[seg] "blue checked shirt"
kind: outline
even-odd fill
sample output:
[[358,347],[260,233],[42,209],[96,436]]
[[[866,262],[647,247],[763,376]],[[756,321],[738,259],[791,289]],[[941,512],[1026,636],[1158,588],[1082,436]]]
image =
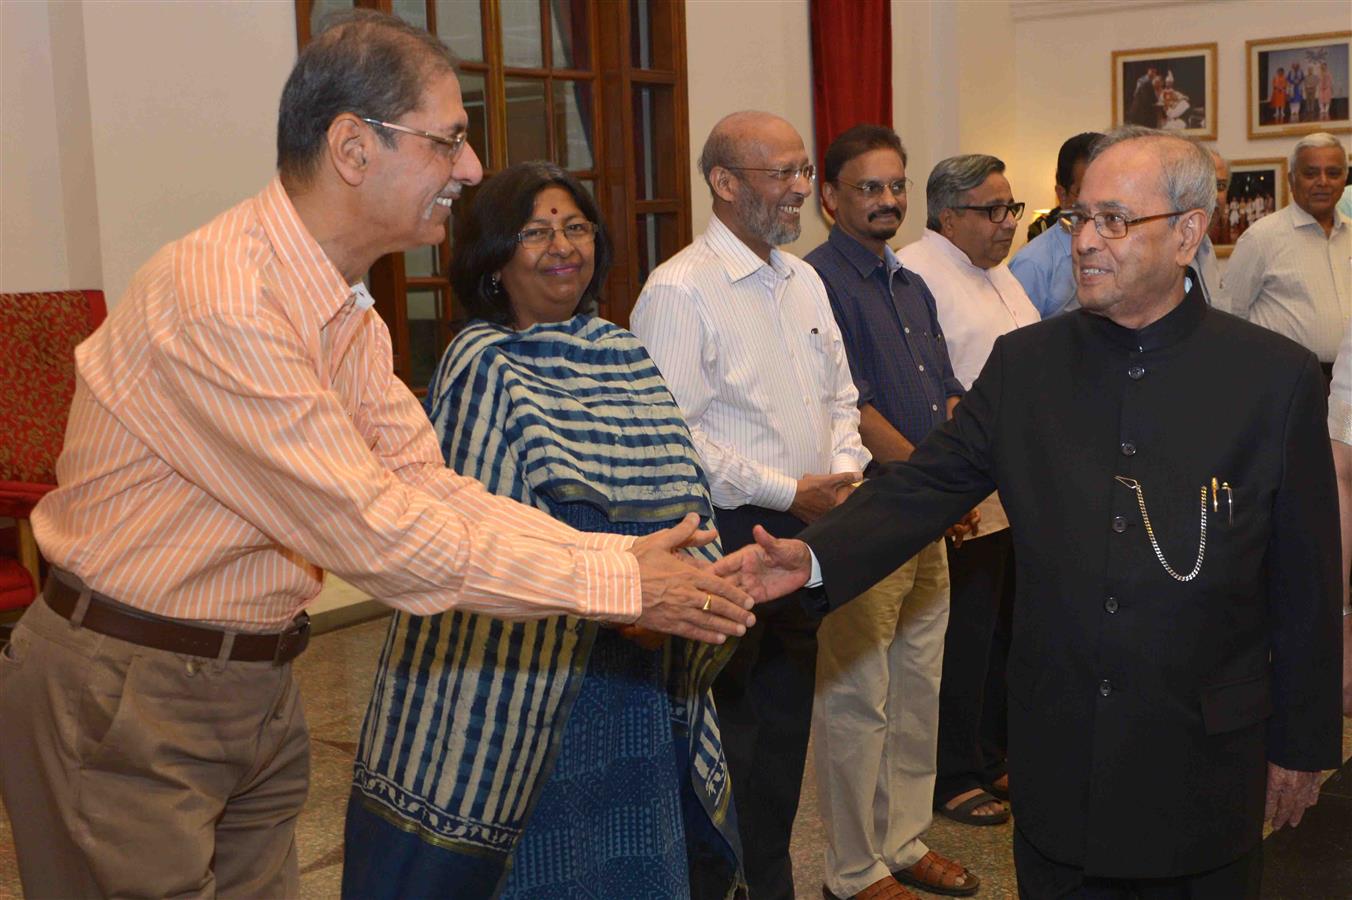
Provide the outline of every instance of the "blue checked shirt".
[[842,336],[851,373],[859,394],[859,405],[872,404],[910,443],[919,444],[933,427],[947,419],[947,398],[964,394],[960,382],[955,378],[938,320],[935,299],[921,277],[904,269],[889,247],[881,259],[836,226],[825,242],[805,256],[821,277]]

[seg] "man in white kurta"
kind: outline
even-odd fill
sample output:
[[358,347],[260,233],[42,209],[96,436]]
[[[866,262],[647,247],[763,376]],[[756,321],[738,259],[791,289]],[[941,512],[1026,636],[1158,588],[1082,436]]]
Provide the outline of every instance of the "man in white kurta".
[[[1000,800],[1008,799],[1001,736],[1003,672],[988,668],[1000,607],[1012,598],[1012,555],[1008,521],[996,494],[979,505],[979,532],[960,544],[948,542],[951,605],[941,685],[935,807],[942,815],[968,825],[994,825],[1008,819]],[[927,228],[921,239],[903,248],[897,257],[905,267],[919,274],[933,293],[954,373],[965,389],[971,387],[1000,334],[1040,321],[1039,313],[1005,262],[1023,205],[1015,202],[1001,160],[979,153],[942,160],[930,174],[927,185]]]

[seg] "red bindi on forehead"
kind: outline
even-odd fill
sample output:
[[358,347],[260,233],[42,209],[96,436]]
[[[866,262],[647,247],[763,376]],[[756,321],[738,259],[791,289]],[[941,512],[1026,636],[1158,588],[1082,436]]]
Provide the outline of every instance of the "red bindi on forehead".
[[557,209],[551,207],[550,211],[551,215],[556,215],[558,211],[557,210]]

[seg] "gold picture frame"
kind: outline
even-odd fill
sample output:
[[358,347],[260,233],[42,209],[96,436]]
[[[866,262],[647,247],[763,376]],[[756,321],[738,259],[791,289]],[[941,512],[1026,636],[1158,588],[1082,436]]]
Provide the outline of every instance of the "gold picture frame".
[[[1352,64],[1352,30],[1250,40],[1246,42],[1247,132],[1250,139],[1304,135],[1322,131],[1336,133],[1352,132],[1349,69]],[[1288,80],[1289,70],[1300,66],[1299,101]]]
[[[1286,206],[1289,201],[1288,160],[1284,157],[1229,160],[1230,184],[1227,201],[1210,227],[1209,234],[1218,257],[1229,257],[1237,238],[1256,221]],[[1255,201],[1262,204],[1261,208],[1255,205]]]
[[1172,131],[1184,137],[1203,140],[1214,140],[1217,135],[1218,104],[1217,43],[1210,43],[1112,51],[1112,125],[1135,124]]

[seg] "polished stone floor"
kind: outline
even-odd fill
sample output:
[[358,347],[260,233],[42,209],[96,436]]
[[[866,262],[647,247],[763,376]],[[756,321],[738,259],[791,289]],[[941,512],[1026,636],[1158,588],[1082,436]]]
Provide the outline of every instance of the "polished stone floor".
[[[379,619],[317,636],[296,665],[313,740],[312,781],[309,799],[298,825],[303,897],[336,898],[341,870],[342,826],[355,743],[386,621]],[[1265,898],[1315,900],[1352,897],[1352,773],[1348,767],[1328,780],[1323,799],[1298,830],[1285,830],[1269,839],[1265,849]],[[982,878],[982,898],[1011,898],[1016,896],[1010,847],[1012,825],[972,828],[938,818],[924,839],[932,849],[957,859]],[[824,839],[816,802],[816,791],[810,758],[791,848],[799,899],[819,899]],[[0,898],[18,898],[20,893],[8,820],[0,810]],[[1344,733],[1344,759],[1352,752],[1351,724]]]

